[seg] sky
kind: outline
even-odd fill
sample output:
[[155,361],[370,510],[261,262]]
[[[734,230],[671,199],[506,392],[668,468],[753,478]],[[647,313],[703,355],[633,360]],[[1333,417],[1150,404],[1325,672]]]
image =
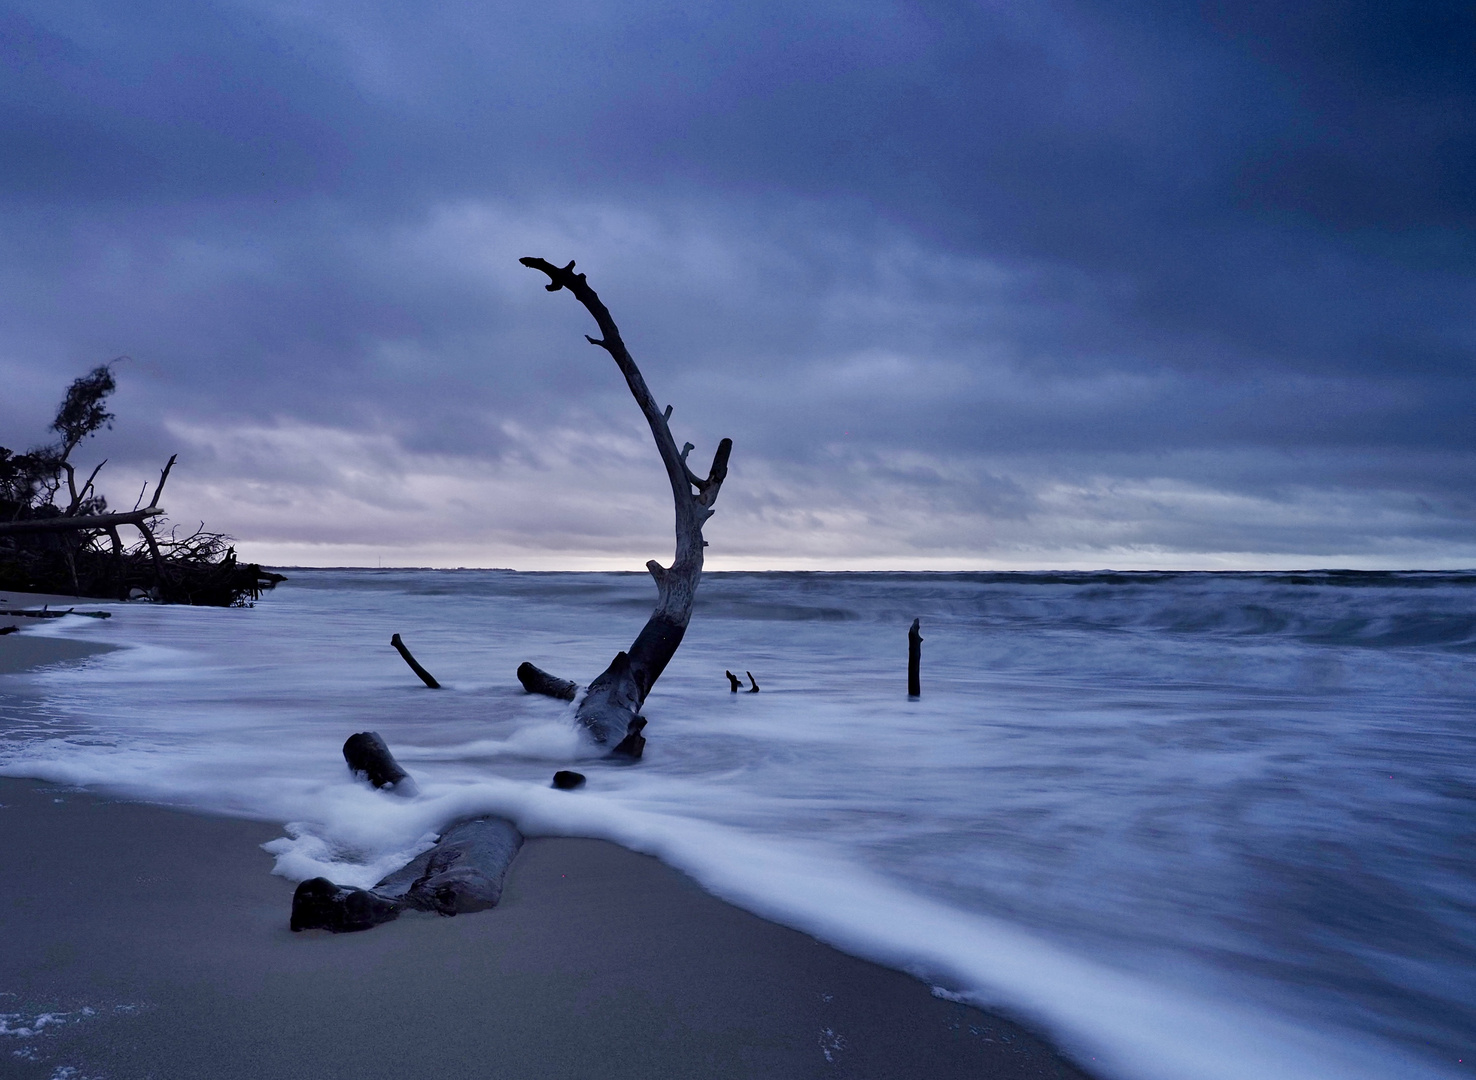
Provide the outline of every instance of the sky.
[[0,16],[0,442],[17,450],[40,442],[68,382],[116,356],[115,424],[77,451],[117,509],[178,452],[163,502],[175,522],[231,533],[245,557],[273,564],[635,569],[672,551],[671,497],[649,433],[613,362],[583,339],[594,324],[568,293],[548,294],[519,256],[574,261],[611,309],[649,385],[704,471],[719,437],[734,439],[730,475],[706,532],[710,569],[1476,567],[1476,12],[1469,4],[1045,2],[547,2],[7,2]]

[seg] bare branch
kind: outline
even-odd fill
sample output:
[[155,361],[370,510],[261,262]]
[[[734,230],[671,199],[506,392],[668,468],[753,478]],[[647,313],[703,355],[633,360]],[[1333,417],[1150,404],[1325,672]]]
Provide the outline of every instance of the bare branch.
[[0,522],[0,534],[36,532],[66,532],[90,530],[106,530],[123,524],[141,526],[147,519],[164,514],[163,510],[153,507],[135,511],[83,516],[43,518],[4,522]]
[[77,489],[75,483],[75,471],[72,465],[64,459],[58,463],[66,474],[70,497],[70,509],[74,511],[79,501]]
[[547,275],[551,281],[546,290],[554,292],[567,288],[595,319],[602,334],[602,340],[585,335],[591,343],[600,346],[610,354],[625,377],[633,396],[648,422],[677,500],[678,515],[691,514],[691,509],[682,505],[692,499],[686,472],[665,418],[632,358],[610,313],[583,275],[573,273],[574,261],[561,268],[535,257],[524,257],[520,262]]
[[395,633],[392,637],[391,644],[400,654],[410,668],[425,684],[429,689],[440,689],[440,684],[414,657],[403,642],[399,634]]
[[103,459],[93,470],[86,481],[81,490],[80,496],[74,496],[74,502],[69,512],[74,513],[79,507],[81,502],[87,498],[88,493],[92,488],[96,477],[102,467],[106,464],[108,459]]
[[171,456],[163,470],[152,500],[151,499],[150,508],[156,508],[163,489],[171,470],[177,459],[177,454]]

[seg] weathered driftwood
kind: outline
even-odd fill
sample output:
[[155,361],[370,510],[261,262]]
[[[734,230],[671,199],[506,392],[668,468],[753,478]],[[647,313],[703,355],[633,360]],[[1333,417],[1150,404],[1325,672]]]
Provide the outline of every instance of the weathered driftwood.
[[525,661],[517,668],[517,677],[527,692],[545,695],[567,701],[574,701],[579,687],[575,682],[557,677]]
[[420,793],[413,779],[396,761],[382,737],[376,731],[355,733],[348,738],[342,748],[343,755],[351,773],[367,780],[375,789],[388,789],[398,795],[412,797]]
[[337,933],[362,931],[392,920],[408,909],[452,916],[490,909],[500,901],[505,874],[524,841],[520,832],[506,819],[487,817],[462,822],[446,830],[434,847],[369,890],[337,885],[328,878],[313,878],[300,883],[294,894],[290,919],[291,930],[324,929]]
[[399,634],[392,634],[391,644],[400,654],[410,668],[425,684],[428,688],[439,689],[441,684],[415,659],[403,642]]
[[500,901],[504,876],[523,843],[523,836],[511,822],[498,817],[482,817],[454,825],[443,833],[434,847],[376,885],[374,891],[380,895],[400,902],[403,906],[450,916],[489,909]]
[[0,610],[0,615],[14,617],[21,617],[50,619],[59,618],[69,615],[97,618],[110,618],[113,613],[106,611],[94,611],[78,612],[71,608],[63,610],[54,611],[47,608],[39,610],[30,609]]
[[908,674],[908,696],[915,698],[920,697],[920,660],[922,637],[920,633],[920,620],[915,618],[908,635],[909,647]]
[[729,680],[731,693],[738,693],[741,686],[742,681],[730,671],[725,670],[725,677]]
[[756,682],[751,672],[745,670],[745,674],[749,681],[750,685],[747,692],[752,693],[756,693],[760,692],[760,688]]
[[397,918],[404,906],[369,890],[340,886],[327,878],[319,877],[301,882],[294,893],[289,927],[295,932],[310,929],[324,929],[336,933],[361,931]]
[[707,478],[698,477],[687,465],[690,442],[679,449],[668,425],[672,409],[660,410],[630,354],[611,315],[583,275],[574,272],[574,261],[561,268],[539,258],[521,258],[521,264],[540,271],[549,277],[548,292],[568,289],[595,319],[602,337],[585,336],[591,344],[601,347],[615,360],[650,428],[669,480],[674,498],[676,551],[669,569],[652,560],[646,564],[657,585],[658,597],[653,613],[629,649],[618,653],[607,668],[591,682],[577,709],[577,718],[597,743],[613,746],[612,754],[639,758],[646,740],[639,734],[646,722],[639,712],[648,694],[680,644],[690,620],[694,598],[703,567],[703,525],[714,512],[713,506],[727,473],[731,439],[720,440]]
[[[341,886],[324,877],[301,882],[294,893],[290,922],[291,930],[324,929],[337,933],[361,931],[397,918],[404,910],[420,910],[450,916],[489,909],[500,901],[504,876],[524,841],[520,831],[508,820],[489,816],[462,821],[444,831],[433,847],[368,890]],[[387,788],[399,794],[415,794],[415,782],[396,762],[382,738],[372,731],[353,735],[344,744],[344,755],[355,775],[365,775],[376,788]]]

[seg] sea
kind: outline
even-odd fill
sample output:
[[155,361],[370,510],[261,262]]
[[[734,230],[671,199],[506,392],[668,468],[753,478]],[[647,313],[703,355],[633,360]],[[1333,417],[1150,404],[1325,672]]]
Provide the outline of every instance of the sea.
[[[655,587],[645,574],[356,569],[297,571],[249,610],[133,605],[112,621],[67,617],[30,632],[118,644],[118,651],[0,680],[0,772],[276,823],[275,873],[369,886],[425,848],[448,822],[473,814],[506,814],[528,834],[600,837],[662,859],[720,897],[854,954],[918,975],[937,995],[1009,1013],[1048,1035],[1096,1075],[1125,1080],[1343,1080],[1471,1076],[1476,1058],[1476,572],[707,573],[685,641],[646,703],[648,747],[639,764],[618,764],[579,733],[569,704],[524,693],[513,674],[522,660],[585,683],[631,642],[652,608]],[[340,752],[345,737],[378,730],[422,790],[413,800],[374,790],[348,773]],[[908,627],[917,618],[923,634],[920,698],[907,696]],[[389,645],[397,632],[444,688],[426,689]],[[587,774],[577,792],[550,787],[558,768]]]

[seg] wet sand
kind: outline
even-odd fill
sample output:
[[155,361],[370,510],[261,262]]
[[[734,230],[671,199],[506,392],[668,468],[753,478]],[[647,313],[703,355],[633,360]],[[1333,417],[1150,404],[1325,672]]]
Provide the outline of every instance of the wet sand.
[[[12,626],[17,627],[17,632],[0,635],[0,675],[11,674],[45,664],[77,660],[111,650],[113,646],[103,644],[33,636],[25,632],[49,624],[54,620],[0,615],[0,629]],[[0,611],[38,609],[49,606],[53,611],[74,607],[80,610],[107,610],[113,613],[127,605],[72,597],[0,591]]]
[[[287,926],[293,884],[270,874],[271,859],[258,845],[282,834],[277,826],[138,804],[29,780],[0,780],[0,1078],[337,1078],[479,1077],[640,1078],[675,1077],[1075,1078],[1084,1076],[1048,1045],[1007,1021],[935,996],[917,979],[851,957],[717,900],[675,870],[605,842],[574,839],[530,839],[515,862],[498,909],[449,919],[417,913],[361,934],[292,933]],[[37,647],[71,644],[32,638]]]

